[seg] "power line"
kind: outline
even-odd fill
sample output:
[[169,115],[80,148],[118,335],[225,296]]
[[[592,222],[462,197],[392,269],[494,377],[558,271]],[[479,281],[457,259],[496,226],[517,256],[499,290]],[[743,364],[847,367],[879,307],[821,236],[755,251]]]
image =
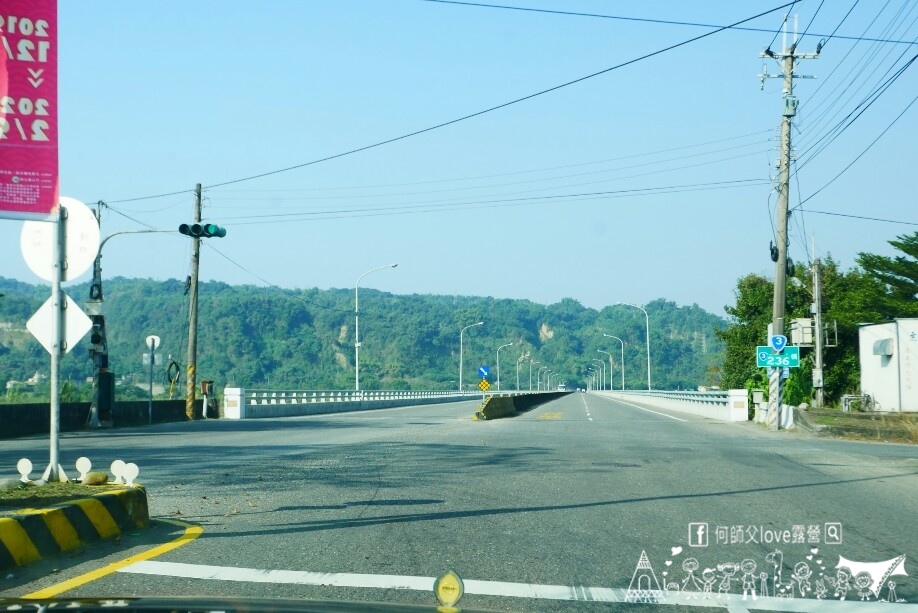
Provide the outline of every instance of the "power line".
[[[479,190],[553,181],[591,175],[621,172],[626,170],[662,164],[685,159],[710,155],[761,144],[762,143],[751,143],[735,147],[707,152],[602,170],[504,183],[399,193],[385,193],[331,196],[306,196],[284,199],[288,200],[318,200],[322,201],[335,200],[346,200],[410,196],[472,190]],[[611,182],[671,172],[737,160],[744,157],[759,155],[767,151],[753,151],[753,152],[696,163],[658,169],[624,176],[570,184],[550,186],[504,193],[500,195],[527,193]],[[224,198],[223,200],[239,200],[251,202],[251,198]],[[446,201],[466,198],[466,196],[446,199]]]
[[[886,92],[889,88],[918,58],[918,54],[916,54],[878,88],[873,91],[831,130],[810,146],[801,154],[801,158],[818,147],[817,151],[805,159],[798,167],[796,172],[798,172],[823,151],[844,132]],[[827,142],[821,142],[828,138]],[[859,109],[856,115],[852,116]]]
[[796,48],[799,43],[807,34],[811,26],[815,20],[821,9],[825,1],[826,0],[821,0],[819,5],[805,28],[803,33],[797,38],[791,48],[792,53]]
[[[548,167],[483,175],[398,183],[349,186],[340,186],[305,188],[234,190],[229,193],[237,193],[256,192],[260,193],[341,191],[348,190],[376,189],[394,187],[406,187],[454,182],[461,182],[504,177],[581,167],[652,156],[708,146],[774,132],[768,129],[733,137],[653,151],[622,156],[594,161]],[[760,144],[761,140],[752,143],[692,154],[672,159],[682,159],[686,157],[696,157],[728,151]],[[608,170],[594,172],[609,172],[630,167],[619,167]],[[562,177],[550,177],[545,179],[536,179],[532,181],[549,180]],[[642,165],[658,163],[670,160],[662,160],[655,162],[648,162]],[[457,189],[474,189],[482,186],[475,186],[470,188],[454,188]]]
[[795,208],[800,208],[805,203],[814,197],[834,182],[850,168],[874,146],[911,107],[918,99],[917,95],[868,146],[856,157],[829,181],[805,199],[800,202]]
[[[512,10],[528,12],[599,18],[614,20],[673,25],[712,28],[729,29],[744,31],[773,33],[773,29],[766,28],[738,27],[738,24],[744,23],[750,19],[726,26],[714,24],[645,18],[629,17],[604,14],[588,13],[514,6],[467,2],[456,0],[423,0],[421,1],[476,7]],[[830,35],[813,33],[812,36],[823,38],[831,38],[912,45],[917,43],[901,40],[872,38],[837,35]],[[799,0],[794,1],[769,12],[792,6]],[[764,13],[758,17],[768,13]]]
[[[792,5],[797,1],[789,2],[726,26],[717,27],[713,30],[623,62],[602,70],[496,105],[454,119],[388,139],[307,162],[205,186],[208,189],[226,186],[279,174],[344,157],[403,140],[455,124],[547,94],[608,73],[695,42],[736,26],[756,19]],[[115,203],[121,203],[187,193],[190,189],[158,195],[109,201]]]
[[253,220],[237,222],[233,225],[257,225],[282,222],[301,221],[309,219],[334,219],[348,217],[364,217],[413,213],[423,213],[448,210],[459,210],[483,208],[501,208],[507,206],[519,206],[566,199],[589,199],[666,194],[765,185],[770,184],[762,179],[744,179],[738,180],[695,184],[564,194],[515,198],[506,198],[438,204],[434,203],[342,209],[334,209],[308,212],[282,213],[267,215],[263,214],[224,218],[232,220]]
[[914,226],[918,226],[918,222],[912,222],[900,220],[896,220],[857,215],[840,213],[836,212],[805,209],[805,212],[810,213],[827,215],[862,220],[881,222]]

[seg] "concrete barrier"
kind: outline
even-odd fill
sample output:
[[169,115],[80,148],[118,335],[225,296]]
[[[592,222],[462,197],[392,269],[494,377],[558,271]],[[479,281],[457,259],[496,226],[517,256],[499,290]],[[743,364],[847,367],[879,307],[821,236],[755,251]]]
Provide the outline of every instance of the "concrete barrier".
[[23,566],[79,547],[85,544],[114,537],[126,532],[149,526],[149,513],[146,492],[141,486],[105,491],[88,498],[78,499],[41,509],[31,509],[0,518],[0,569],[5,570],[18,566]]
[[[3,426],[0,430],[0,439],[13,438],[23,436],[48,434],[50,427],[50,414],[48,402],[0,405],[0,422]],[[149,421],[149,403],[146,399],[136,401],[116,401],[113,408],[112,423],[113,427],[129,427],[147,425]],[[75,431],[89,428],[88,423],[90,402],[60,403],[60,432]],[[176,400],[153,400],[153,423],[161,423],[187,421],[184,398]],[[204,402],[197,398],[195,410],[199,415]]]
[[487,397],[475,415],[478,420],[484,420],[497,419],[514,415],[516,411],[512,397],[506,396],[492,396]]
[[511,417],[530,410],[540,405],[572,392],[548,392],[546,393],[529,393],[510,396],[491,396],[486,399],[475,416],[478,420],[486,420],[507,417]]

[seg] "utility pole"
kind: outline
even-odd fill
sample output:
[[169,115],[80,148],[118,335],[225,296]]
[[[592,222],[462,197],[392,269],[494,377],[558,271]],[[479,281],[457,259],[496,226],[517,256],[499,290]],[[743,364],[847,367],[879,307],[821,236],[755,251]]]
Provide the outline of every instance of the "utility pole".
[[[105,320],[102,307],[103,299],[101,272],[101,243],[93,265],[93,278],[89,292],[89,300],[85,304],[90,318],[92,322],[90,355],[93,362],[93,384],[92,397],[88,422],[90,426],[97,427],[101,426],[100,415],[100,405],[103,399],[100,388],[105,385],[105,399],[110,400],[109,380],[107,376],[103,385],[102,376],[108,371],[108,355],[105,325]],[[104,203],[100,201],[94,213],[101,229],[101,216]],[[108,411],[112,407],[106,407]]]
[[813,307],[815,346],[814,365],[812,375],[813,386],[815,390],[814,403],[815,408],[821,408],[824,403],[823,354],[824,345],[822,317],[821,284],[821,274],[818,256],[813,262],[813,292],[814,300]]
[[[185,410],[188,420],[194,420],[194,407],[196,395],[196,359],[198,315],[197,311],[198,291],[198,278],[200,255],[200,236],[193,236],[192,260],[190,285],[189,290],[189,328],[186,383],[186,405]],[[195,188],[194,223],[200,225],[202,214],[202,187],[199,182]]]
[[[788,219],[790,184],[791,144],[791,129],[793,118],[796,114],[798,100],[793,94],[793,78],[813,78],[794,74],[797,60],[817,58],[823,43],[818,44],[816,53],[796,53],[796,47],[798,43],[795,26],[794,43],[787,47],[787,21],[785,17],[783,47],[783,52],[775,53],[770,48],[760,53],[760,57],[769,57],[775,59],[781,69],[781,74],[771,75],[767,73],[767,65],[760,76],[763,89],[765,79],[770,77],[783,78],[783,108],[781,130],[781,153],[778,165],[779,175],[777,189],[778,193],[776,219],[776,244],[772,250],[772,258],[775,262],[775,271],[773,301],[772,335],[784,335],[785,330],[786,280],[787,267]],[[780,428],[783,399],[782,369],[773,368],[769,380],[768,421],[770,427],[775,430]]]

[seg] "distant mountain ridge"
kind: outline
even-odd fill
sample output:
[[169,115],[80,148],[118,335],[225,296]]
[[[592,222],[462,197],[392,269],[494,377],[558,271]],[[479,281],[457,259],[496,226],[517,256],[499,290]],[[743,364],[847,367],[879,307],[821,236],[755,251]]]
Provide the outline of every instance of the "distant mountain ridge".
[[[396,295],[371,289],[360,289],[360,376],[362,389],[450,389],[458,387],[460,328],[482,320],[486,322],[464,333],[464,382],[469,389],[477,380],[477,366],[489,364],[496,385],[498,346],[514,343],[500,351],[501,388],[505,390],[516,388],[518,358],[526,352],[539,363],[532,368],[534,388],[539,367],[552,370],[552,384],[565,382],[569,388],[584,386],[590,365],[605,371],[614,388],[621,387],[620,342],[603,334],[617,335],[624,341],[626,388],[646,388],[645,318],[640,310],[623,305],[590,310],[569,297],[553,305],[541,305],[527,300],[464,296]],[[282,289],[208,282],[199,285],[198,380],[212,379],[219,389],[226,385],[284,389],[349,389],[354,387],[354,298],[352,289]],[[184,374],[187,348],[188,300],[183,281],[116,278],[104,281],[104,302],[111,371],[120,376],[148,376],[141,362],[146,335],[155,334],[162,338],[161,354],[171,357]],[[696,306],[680,306],[660,298],[645,305],[650,318],[652,374],[654,388],[686,388],[717,383],[722,346],[713,332],[727,325],[725,320]],[[48,285],[34,285],[0,277],[0,358],[0,384],[49,372],[48,354],[24,329],[26,321],[49,296]],[[81,383],[93,373],[85,339],[61,360],[62,378]],[[88,282],[64,289],[80,306],[88,299]],[[519,361],[519,387],[529,389],[529,360]],[[169,358],[155,372],[156,381],[164,380]]]

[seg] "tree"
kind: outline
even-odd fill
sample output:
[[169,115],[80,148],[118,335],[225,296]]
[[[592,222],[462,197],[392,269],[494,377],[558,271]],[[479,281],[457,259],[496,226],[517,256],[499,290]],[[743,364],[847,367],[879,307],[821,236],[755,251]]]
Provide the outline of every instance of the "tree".
[[866,253],[858,253],[857,261],[867,274],[882,283],[885,288],[880,301],[881,305],[886,308],[889,317],[918,317],[918,230],[911,235],[899,235],[896,240],[892,240],[888,243],[905,255],[890,257]]

